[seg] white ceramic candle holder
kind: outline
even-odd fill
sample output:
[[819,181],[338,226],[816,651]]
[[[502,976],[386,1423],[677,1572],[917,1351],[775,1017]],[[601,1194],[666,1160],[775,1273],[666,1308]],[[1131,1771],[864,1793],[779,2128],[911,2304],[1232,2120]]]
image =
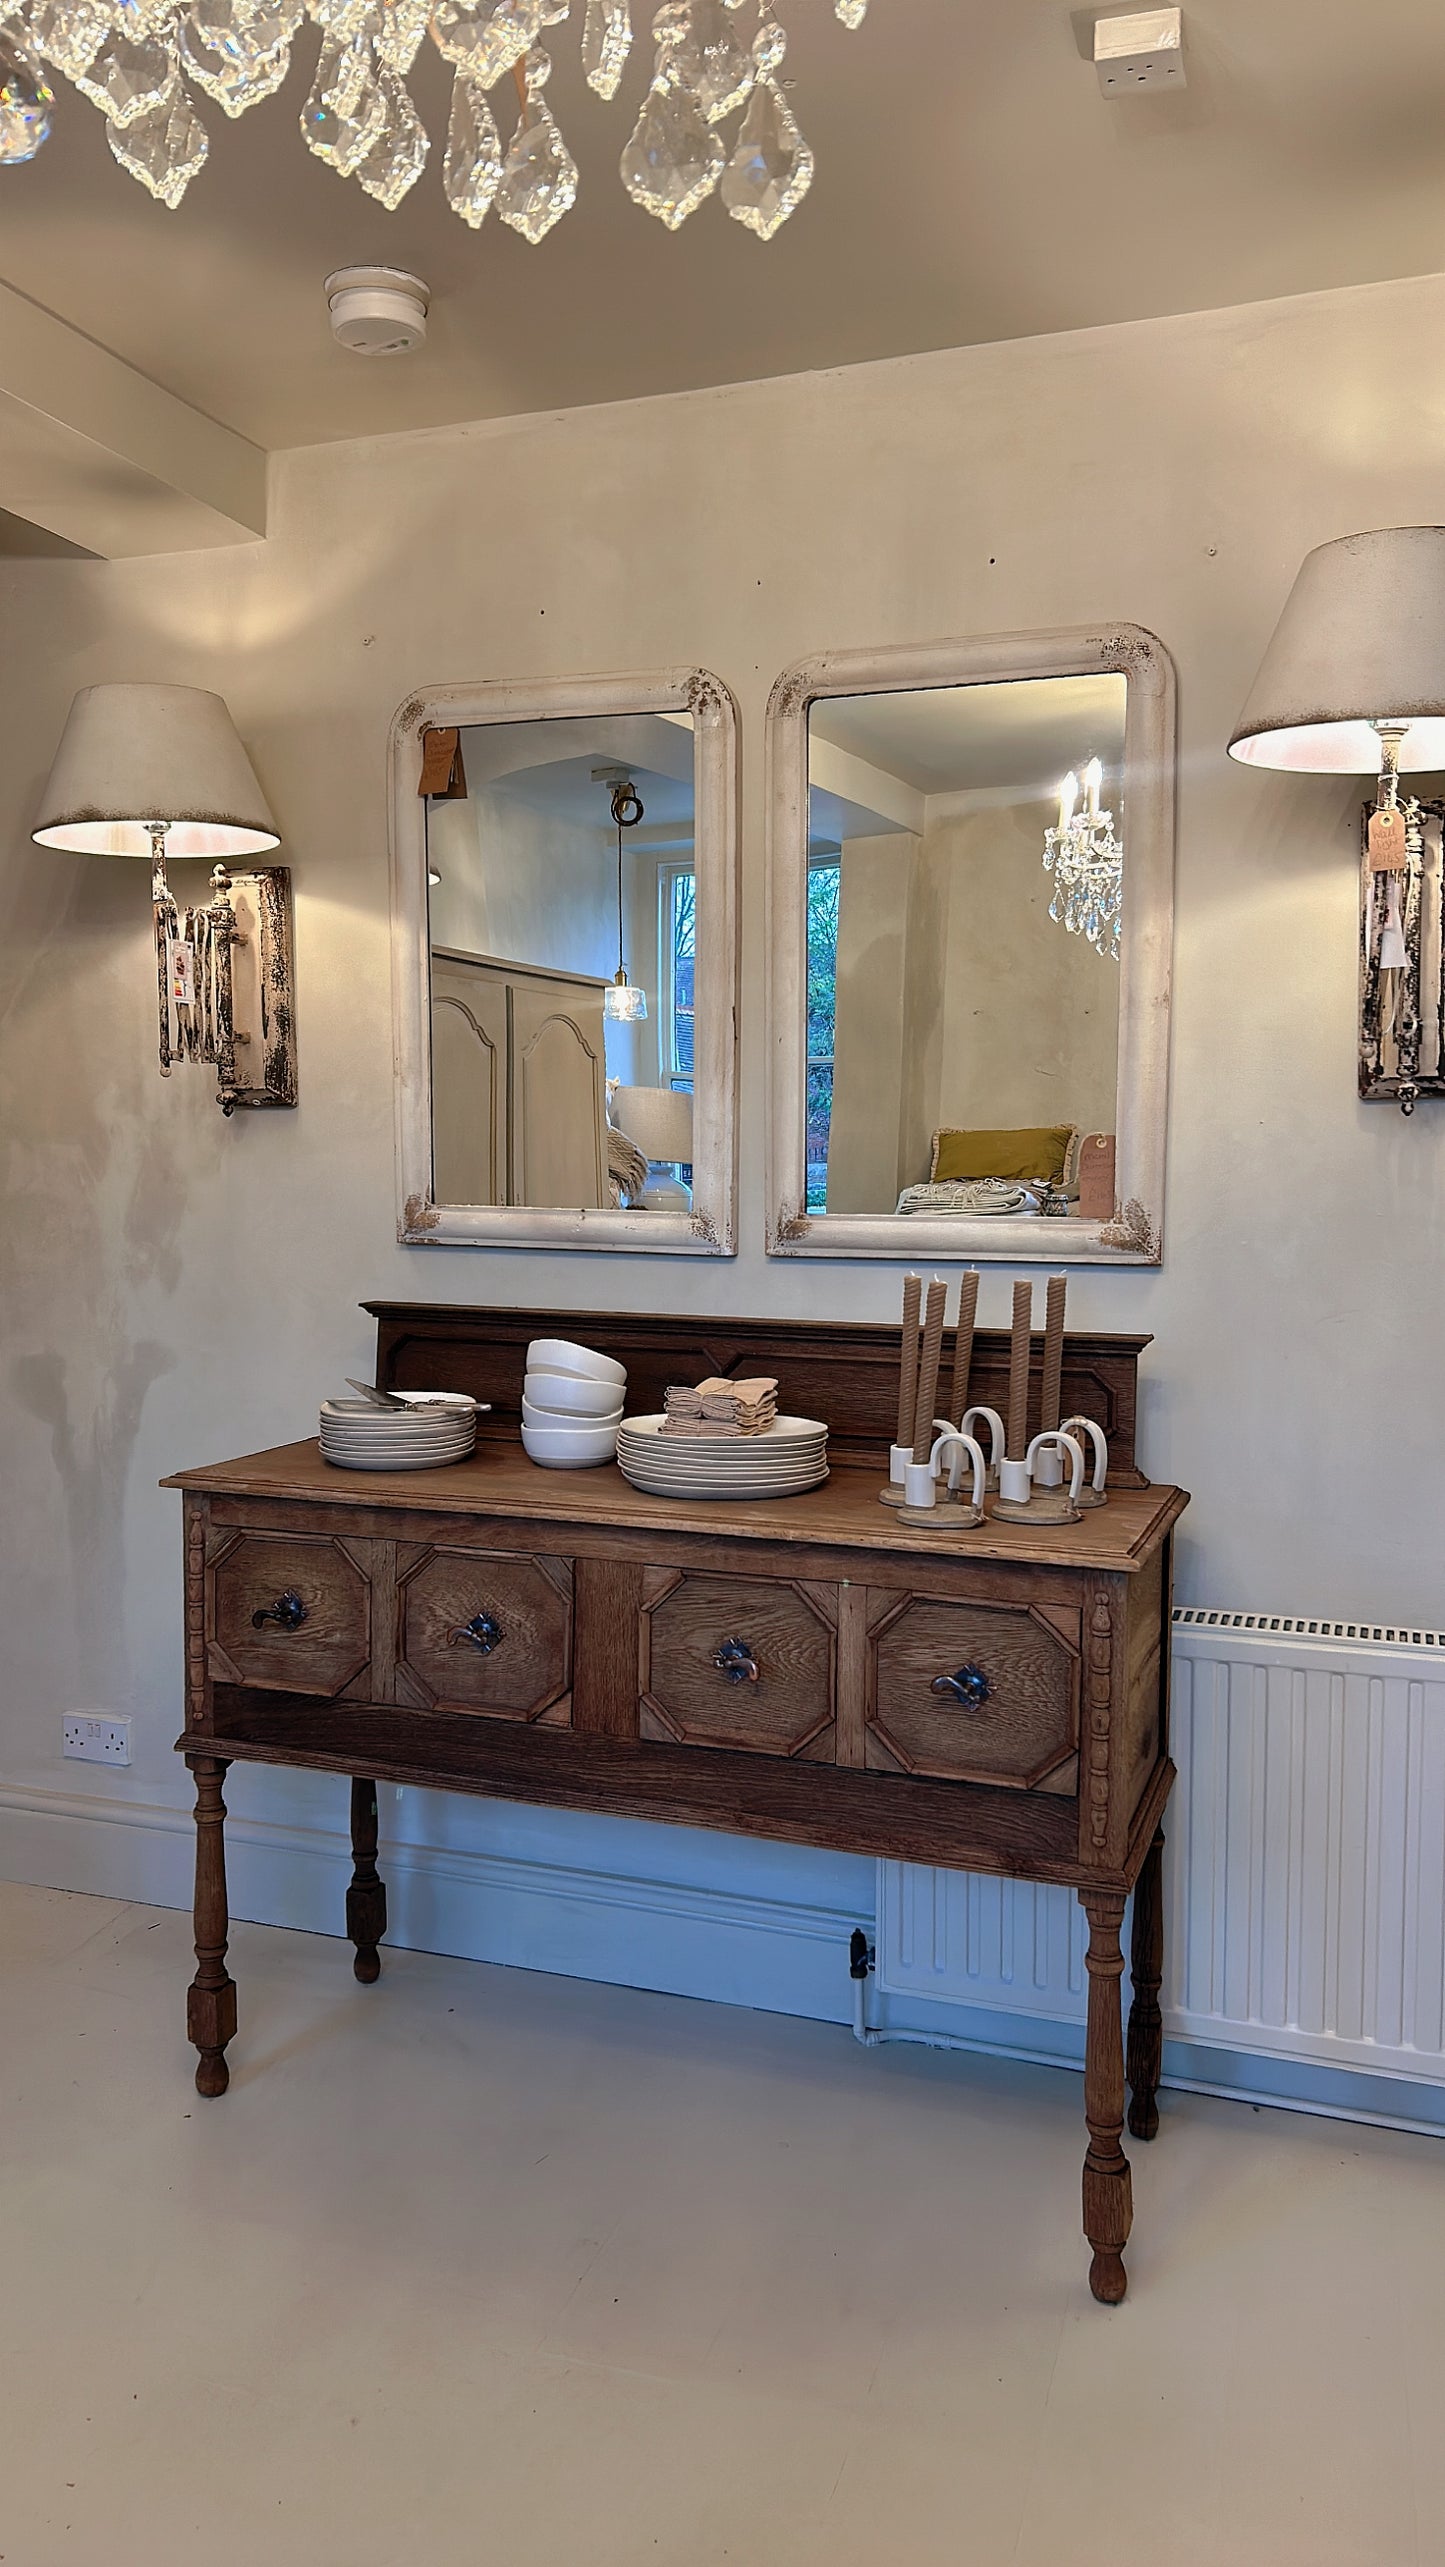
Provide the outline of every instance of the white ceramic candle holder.
[[1074,1416],[1065,1421],[1060,1432],[1082,1443],[1085,1436],[1092,1440],[1093,1478],[1080,1489],[1077,1502],[1084,1509],[1107,1505],[1108,1445],[1102,1430],[1094,1420],[1081,1416]]
[[[1058,1429],[1034,1437],[1023,1461],[1005,1459],[1001,1467],[1000,1495],[993,1512],[1004,1520],[1049,1525],[1078,1521],[1081,1513],[1078,1501],[1082,1485],[1084,1462],[1082,1445]],[[1037,1482],[1036,1467],[1041,1455],[1053,1449],[1071,1465],[1069,1489],[1041,1487]]]
[[[946,1489],[946,1503],[939,1510],[950,1530],[967,1530],[983,1523],[987,1467],[981,1446],[973,1437],[957,1429],[946,1426],[935,1441],[930,1461],[936,1473],[941,1473],[944,1453],[949,1455]],[[969,1465],[972,1476],[971,1497],[961,1501],[957,1493],[965,1461]]]
[[896,1507],[904,1504],[904,1474],[912,1459],[912,1447],[895,1443],[889,1447],[889,1482],[879,1493],[881,1502]]
[[1065,1458],[1055,1446],[1049,1445],[1039,1451],[1032,1467],[1033,1486],[1043,1489],[1054,1489],[1062,1485],[1065,1473]]
[[986,1486],[992,1492],[1000,1486],[999,1471],[1006,1447],[1006,1431],[1001,1415],[989,1406],[975,1404],[966,1411],[959,1424],[959,1431],[966,1436],[974,1433],[974,1420],[984,1420],[989,1428],[990,1446]]

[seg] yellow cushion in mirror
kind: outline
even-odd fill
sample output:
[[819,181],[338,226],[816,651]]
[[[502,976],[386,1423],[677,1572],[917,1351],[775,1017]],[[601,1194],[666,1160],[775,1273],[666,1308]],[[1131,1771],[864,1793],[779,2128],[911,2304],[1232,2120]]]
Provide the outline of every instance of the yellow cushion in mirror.
[[943,1128],[934,1134],[931,1174],[932,1182],[984,1178],[1032,1178],[1062,1185],[1076,1135],[1075,1126],[972,1131]]

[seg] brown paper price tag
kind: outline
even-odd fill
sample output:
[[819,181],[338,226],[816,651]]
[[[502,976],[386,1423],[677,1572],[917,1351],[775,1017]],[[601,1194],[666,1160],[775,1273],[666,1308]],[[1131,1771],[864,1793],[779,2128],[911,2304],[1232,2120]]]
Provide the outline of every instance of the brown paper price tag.
[[1404,813],[1397,807],[1375,809],[1370,816],[1367,835],[1368,859],[1371,869],[1376,872],[1393,872],[1405,870],[1408,860],[1407,834]]

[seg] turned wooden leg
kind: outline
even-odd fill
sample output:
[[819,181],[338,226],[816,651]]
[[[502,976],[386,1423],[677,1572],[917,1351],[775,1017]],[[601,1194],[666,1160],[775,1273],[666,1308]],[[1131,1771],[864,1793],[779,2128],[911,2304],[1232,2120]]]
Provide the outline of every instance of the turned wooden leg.
[[1122,2255],[1132,2224],[1131,2170],[1121,2147],[1125,2100],[1121,1986],[1124,1963],[1120,1939],[1125,1901],[1122,1894],[1079,1891],[1088,1922],[1088,2006],[1085,2067],[1085,2116],[1090,2136],[1082,2177],[1083,2227],[1093,2252],[1089,2284],[1096,2298],[1109,2304],[1122,2300],[1128,2285]]
[[228,1761],[191,1754],[186,1759],[196,1780],[196,1850],[194,1928],[197,1971],[188,1993],[188,2034],[199,2053],[195,2082],[201,2096],[216,2097],[225,2092],[230,2079],[224,2052],[237,2027],[236,1988],[226,1969],[228,1918],[224,1844],[225,1808],[222,1787]]
[[351,1785],[351,1831],[354,1869],[346,1900],[347,1932],[355,1947],[354,1976],[368,1985],[380,1977],[379,1945],[386,1931],[386,1892],[377,1870],[378,1810],[375,1782],[354,1778]]
[[1162,2055],[1162,2018],[1158,1997],[1162,1976],[1164,1922],[1162,1885],[1163,1827],[1156,1831],[1134,1892],[1131,1962],[1134,1994],[1128,2023],[1127,2078],[1132,2095],[1127,2124],[1132,2135],[1146,2142],[1155,2138],[1159,2123],[1157,2100]]

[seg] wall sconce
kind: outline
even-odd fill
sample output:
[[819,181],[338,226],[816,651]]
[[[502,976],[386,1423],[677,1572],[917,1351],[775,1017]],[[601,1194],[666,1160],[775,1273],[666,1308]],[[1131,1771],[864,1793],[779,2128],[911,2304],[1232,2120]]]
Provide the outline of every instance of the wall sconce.
[[1445,941],[1442,937],[1440,806],[1399,794],[1401,774],[1445,771],[1445,527],[1387,529],[1338,539],[1308,554],[1299,572],[1229,746],[1231,756],[1248,764],[1298,772],[1378,776],[1376,799],[1365,811],[1361,871],[1359,1094],[1396,1101],[1408,1116],[1421,1095],[1445,1095]]
[[[260,854],[279,844],[279,832],[221,697],[183,685],[111,684],[84,689],[74,699],[31,834],[38,845],[81,853],[149,859],[151,863],[162,1075],[179,1059],[215,1067],[221,1110],[296,1105],[291,874],[285,865],[231,869],[230,859]],[[212,858],[211,899],[202,907],[181,909],[166,878],[169,858]]]

